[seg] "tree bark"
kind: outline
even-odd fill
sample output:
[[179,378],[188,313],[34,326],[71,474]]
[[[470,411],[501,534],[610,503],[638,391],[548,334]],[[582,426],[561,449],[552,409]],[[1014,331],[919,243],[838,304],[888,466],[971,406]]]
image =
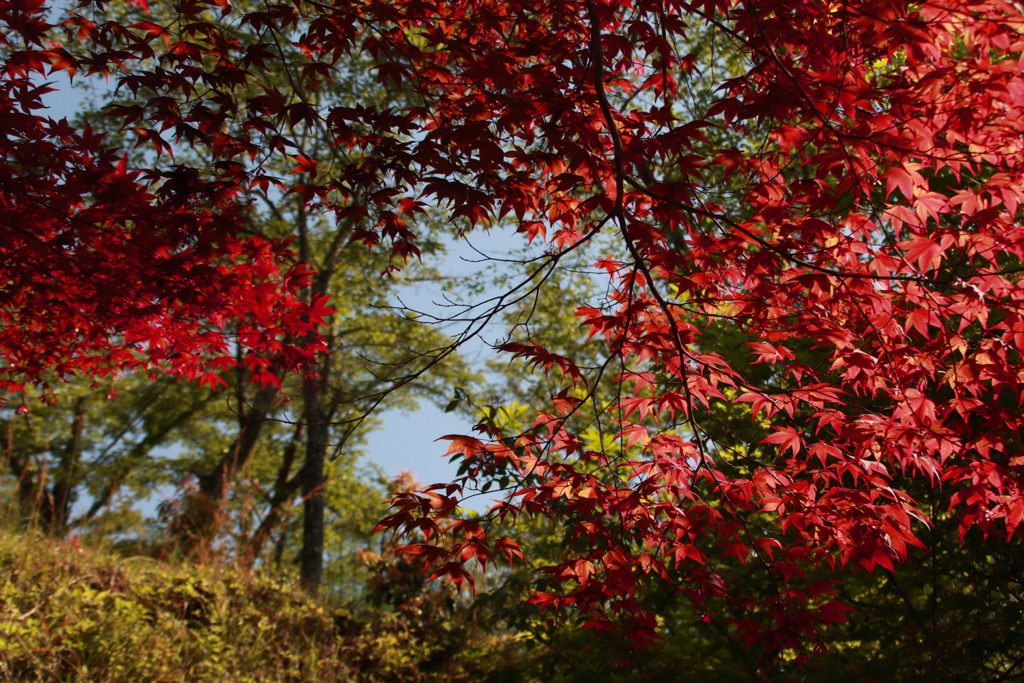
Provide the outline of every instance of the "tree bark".
[[188,547],[204,546],[216,532],[222,507],[235,476],[250,460],[255,450],[263,425],[279,391],[276,386],[269,384],[257,391],[250,409],[240,420],[239,433],[233,445],[210,473],[200,478],[198,499],[183,530],[190,537],[180,539]]
[[282,512],[286,503],[290,500],[299,489],[302,483],[302,473],[294,477],[291,474],[298,448],[302,440],[305,424],[300,422],[295,428],[292,441],[285,450],[274,488],[269,501],[270,508],[249,542],[245,554],[245,560],[248,566],[252,566],[262,553],[264,546],[282,521]]
[[65,449],[55,475],[51,494],[52,506],[47,512],[47,518],[43,520],[47,530],[54,535],[61,536],[66,532],[72,504],[76,497],[77,483],[75,479],[81,454],[81,445],[84,422],[85,397],[81,397],[76,401],[71,437]]
[[302,474],[302,491],[304,504],[303,541],[300,556],[300,583],[308,593],[315,595],[319,592],[323,570],[324,530],[325,508],[323,496],[325,481],[325,464],[329,433],[329,423],[321,405],[320,394],[324,384],[320,376],[308,376],[303,380],[304,417],[307,433],[306,456]]
[[10,472],[18,481],[18,510],[19,520],[23,523],[28,523],[35,515],[34,503],[35,495],[35,489],[34,478],[31,474],[29,456],[23,459],[14,453],[13,425],[8,421],[6,431],[6,437],[5,458]]

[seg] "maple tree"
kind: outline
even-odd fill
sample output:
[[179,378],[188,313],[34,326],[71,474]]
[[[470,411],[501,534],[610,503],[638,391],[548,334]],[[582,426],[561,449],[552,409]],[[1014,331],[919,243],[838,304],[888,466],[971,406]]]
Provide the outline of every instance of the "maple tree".
[[[606,342],[604,361],[587,367],[546,347],[544,338],[511,339],[497,348],[562,382],[529,429],[484,420],[478,437],[451,437],[448,453],[465,459],[466,478],[398,497],[382,528],[417,530],[427,538],[407,549],[459,584],[472,578],[465,564],[520,557],[523,550],[500,527],[526,517],[556,519],[568,539],[565,557],[546,569],[530,601],[599,629],[622,629],[641,645],[659,634],[643,594],[665,585],[694,604],[729,599],[735,638],[770,654],[801,648],[850,611],[816,567],[895,571],[932,521],[903,480],[931,486],[962,530],[1013,537],[1022,521],[1020,416],[1022,131],[1021,9],[1003,0],[746,2],[678,0],[499,2],[302,1],[237,8],[226,2],[180,2],[171,21],[112,22],[101,3],[83,2],[63,20],[64,41],[50,45],[41,2],[8,3],[4,69],[5,117],[17,126],[5,140],[5,210],[37,232],[7,272],[3,350],[13,375],[132,364],[140,354],[187,375],[199,350],[225,351],[216,326],[229,318],[244,321],[253,359],[288,350],[275,339],[306,336],[325,310],[276,295],[311,276],[300,263],[282,273],[280,244],[232,234],[239,208],[254,190],[295,193],[308,208],[350,225],[352,241],[390,251],[392,272],[419,255],[416,215],[441,207],[462,231],[505,221],[548,246],[517,291],[540,287],[566,256],[599,245],[608,295],[575,311],[588,336]],[[132,171],[90,134],[36,116],[39,89],[29,76],[48,69],[112,74],[138,101],[110,111],[125,122],[125,139],[169,155],[173,146],[202,146],[215,159],[205,172],[156,160],[148,171]],[[357,52],[372,57],[378,77],[413,94],[410,107],[313,106],[339,64]],[[459,514],[458,501],[474,487],[504,478],[506,495],[481,519]],[[767,595],[736,594],[724,567],[760,566]],[[330,138],[334,156],[314,159],[288,132],[301,124]],[[717,325],[745,335],[746,356],[730,359],[706,340]],[[749,414],[749,431],[740,443],[722,433],[729,411]],[[95,284],[103,277],[134,285],[127,298]],[[286,72],[294,87],[286,97],[263,73]],[[291,159],[287,178],[267,171],[270,157]],[[510,305],[501,297],[487,319]]]
[[[658,635],[654,616],[638,599],[651,583],[667,582],[696,604],[731,593],[721,575],[705,569],[709,557],[761,564],[773,589],[768,599],[733,595],[738,616],[729,623],[743,642],[772,652],[796,647],[846,615],[830,581],[807,582],[804,572],[815,565],[895,569],[930,521],[893,475],[910,474],[941,488],[965,531],[1014,535],[1023,515],[1019,475],[1019,279],[1020,123],[1014,108],[1020,92],[1020,8],[994,3],[903,5],[880,3],[708,6],[644,4],[611,7],[589,3],[552,21],[562,31],[562,62],[551,64],[527,49],[476,53],[490,68],[477,81],[471,68],[462,71],[462,97],[445,100],[472,126],[472,109],[505,87],[507,108],[490,112],[494,129],[543,152],[508,151],[509,172],[480,203],[487,209],[537,211],[550,221],[554,248],[568,248],[609,227],[620,234],[622,257],[601,260],[615,288],[606,306],[579,309],[584,326],[607,339],[620,383],[631,390],[608,408],[595,405],[618,444],[595,443],[565,425],[594,399],[587,376],[570,360],[534,342],[506,344],[503,349],[564,377],[567,386],[531,431],[507,433],[483,424],[488,439],[453,437],[449,452],[465,457],[472,478],[489,479],[497,468],[520,476],[488,520],[547,515],[560,520],[581,547],[548,571],[549,581],[530,600],[541,605],[580,611],[598,630],[622,623],[638,641]],[[409,548],[439,562],[437,574],[467,581],[465,562],[519,554],[514,542],[488,537],[486,520],[451,519],[463,482],[394,500],[397,511],[382,526],[428,529],[450,541]],[[675,99],[693,60],[673,51],[667,33],[685,45],[685,21],[709,21],[749,56],[750,70],[723,83],[727,95],[689,119],[679,117]],[[747,333],[753,362],[773,366],[760,378],[702,346],[701,335],[714,320],[725,320]],[[713,433],[721,405],[749,405],[757,434],[738,447]],[[760,139],[758,144],[715,149],[703,129],[718,124]],[[547,171],[542,204],[514,201],[529,169]],[[576,64],[577,87],[541,87],[567,64]],[[804,339],[817,349],[815,365],[796,352]],[[504,59],[509,63],[506,82],[493,72]],[[532,236],[545,225],[524,221],[521,228]],[[559,125],[545,127],[540,110]],[[542,35],[549,23],[529,25]]]
[[[269,357],[289,369],[307,362],[316,345],[305,350],[281,342],[286,337],[310,333],[324,313],[299,302],[292,292],[307,281],[310,272],[288,256],[287,244],[242,236],[237,186],[228,175],[214,173],[204,178],[185,165],[158,170],[129,169],[126,156],[87,128],[80,130],[42,115],[42,96],[54,90],[42,81],[48,65],[75,74],[75,61],[53,38],[43,2],[4,4],[3,69],[1,104],[5,124],[2,145],[2,297],[4,385],[9,392],[19,392],[23,382],[80,374],[101,377],[139,368],[172,373],[215,386],[225,384],[214,370],[234,364],[233,345],[248,351],[245,362],[261,370]],[[90,33],[87,22],[80,27],[83,37]],[[97,64],[91,68],[109,73],[107,67]]]

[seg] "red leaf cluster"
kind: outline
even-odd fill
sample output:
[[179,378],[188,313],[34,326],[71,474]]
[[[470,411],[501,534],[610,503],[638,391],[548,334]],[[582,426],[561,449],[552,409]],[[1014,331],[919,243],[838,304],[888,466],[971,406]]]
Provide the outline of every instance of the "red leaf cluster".
[[[126,156],[90,130],[45,117],[42,96],[54,89],[39,83],[48,71],[97,71],[101,67],[75,57],[56,42],[44,50],[43,38],[54,31],[46,19],[47,7],[39,2],[11,2],[0,7],[5,57],[0,74],[0,117],[4,122],[0,146],[0,262],[4,273],[0,286],[0,351],[5,388],[17,391],[21,382],[73,375],[101,376],[141,367],[181,375],[215,387],[225,382],[215,371],[234,364],[237,348],[287,369],[302,365],[315,350],[315,343],[300,347],[283,341],[313,334],[321,311],[308,309],[293,294],[308,278],[285,244],[244,236],[243,190],[233,176],[205,176],[183,165],[162,170],[129,169]],[[150,128],[134,128],[140,142],[150,141],[159,153],[169,149],[167,143]],[[96,26],[75,15],[66,24],[77,27],[86,41],[97,39]],[[149,39],[166,37],[166,30],[150,24],[135,24]],[[127,60],[139,54],[109,51],[105,59]],[[99,60],[106,45],[99,41],[91,59]],[[130,123],[138,114],[122,111]]]
[[[731,596],[752,618],[734,622],[739,635],[773,649],[790,648],[845,616],[830,587],[804,580],[808,566],[896,568],[929,520],[899,482],[918,480],[942,489],[963,527],[1014,535],[1024,517],[1021,362],[1024,240],[1019,209],[1024,188],[1020,7],[999,1],[883,2],[761,2],[502,3],[485,13],[491,21],[426,30],[438,52],[422,56],[421,83],[435,92],[446,138],[458,143],[449,169],[478,174],[474,193],[444,197],[456,205],[513,208],[530,238],[548,233],[555,248],[569,248],[599,231],[617,231],[622,256],[600,262],[615,290],[606,305],[577,313],[625,368],[623,390],[635,380],[636,394],[619,397],[615,452],[589,452],[567,427],[574,405],[539,418],[540,435],[491,434],[502,449],[463,440],[457,447],[478,476],[487,476],[486,459],[513,458],[521,483],[489,512],[496,521],[536,515],[558,518],[590,550],[549,569],[547,587],[530,600],[538,605],[583,611],[596,629],[624,619],[636,640],[655,637],[654,619],[638,602],[649,581],[667,581],[695,602],[729,595],[730,585],[708,566],[761,562],[776,590],[768,601]],[[723,84],[724,96],[688,121],[672,116],[677,87],[693,64],[672,51],[702,21],[727,35],[750,57],[745,71]],[[745,370],[702,348],[700,324],[726,319],[752,338],[753,362],[771,364],[771,382],[753,382]],[[737,453],[715,444],[715,405],[750,405],[753,419],[767,425],[761,442]],[[583,371],[537,342],[504,348],[579,385]],[[702,130],[712,125],[771,141],[753,148],[709,149]],[[714,178],[732,182],[740,199],[713,190]],[[818,363],[811,366],[793,350],[809,342]],[[464,541],[454,540],[447,561],[464,561]],[[657,159],[661,177],[653,177],[646,160]]]

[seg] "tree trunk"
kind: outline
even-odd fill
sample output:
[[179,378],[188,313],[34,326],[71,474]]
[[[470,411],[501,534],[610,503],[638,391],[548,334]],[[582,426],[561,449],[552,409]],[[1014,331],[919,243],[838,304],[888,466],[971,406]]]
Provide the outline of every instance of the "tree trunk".
[[295,428],[292,441],[285,450],[274,488],[269,501],[270,509],[251,538],[246,549],[244,560],[250,568],[262,554],[264,546],[277,528],[286,518],[282,516],[285,505],[294,495],[302,484],[302,471],[298,476],[292,477],[291,472],[305,426],[301,421]]
[[318,593],[322,579],[323,563],[325,509],[323,496],[325,481],[325,464],[329,433],[329,423],[321,406],[320,395],[324,385],[321,377],[314,375],[305,378],[303,383],[304,417],[307,433],[305,464],[302,473],[302,491],[304,504],[303,541],[300,556],[300,583],[307,592],[314,595]]
[[85,397],[81,397],[76,401],[71,437],[65,449],[55,475],[51,494],[52,506],[48,511],[47,518],[43,520],[48,531],[55,536],[61,536],[66,532],[72,504],[75,502],[77,484],[75,480],[81,453],[81,444],[84,421],[84,413]]
[[257,392],[252,404],[246,415],[240,417],[239,433],[234,444],[223,457],[211,473],[200,478],[198,499],[194,503],[195,509],[190,512],[190,517],[181,530],[186,537],[181,540],[188,550],[201,549],[212,539],[217,530],[221,510],[235,476],[248,463],[254,452],[264,423],[279,391],[276,386],[269,384]]
[[30,458],[27,457],[23,459],[14,453],[13,426],[9,421],[6,426],[6,436],[5,459],[10,472],[18,481],[17,491],[19,520],[23,523],[28,523],[34,516],[35,512],[34,507],[35,489],[34,478],[31,474],[30,467]]
[[[301,476],[304,506],[303,539],[300,555],[300,582],[306,591],[314,595],[319,592],[323,571],[325,508],[323,496],[325,482],[325,463],[329,438],[330,418],[321,401],[330,373],[330,350],[323,354],[321,366],[312,368],[303,380],[304,420],[307,429],[306,456]],[[327,294],[338,261],[354,230],[355,222],[351,220],[337,227],[330,245],[319,266],[316,282],[309,290],[309,301]],[[298,210],[299,253],[301,262],[313,263],[304,204],[300,204]]]

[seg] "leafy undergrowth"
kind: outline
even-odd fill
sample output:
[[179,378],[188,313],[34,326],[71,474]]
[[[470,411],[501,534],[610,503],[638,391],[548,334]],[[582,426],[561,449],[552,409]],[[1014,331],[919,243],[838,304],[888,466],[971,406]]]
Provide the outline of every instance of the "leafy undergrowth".
[[356,614],[342,607],[329,608],[302,595],[294,585],[221,566],[196,567],[167,565],[145,558],[124,558],[39,536],[0,531],[0,681],[178,682],[348,681],[377,682],[484,680],[490,678],[483,652],[500,643],[479,642],[476,649],[458,619],[434,624],[429,634],[404,622],[399,611]]

